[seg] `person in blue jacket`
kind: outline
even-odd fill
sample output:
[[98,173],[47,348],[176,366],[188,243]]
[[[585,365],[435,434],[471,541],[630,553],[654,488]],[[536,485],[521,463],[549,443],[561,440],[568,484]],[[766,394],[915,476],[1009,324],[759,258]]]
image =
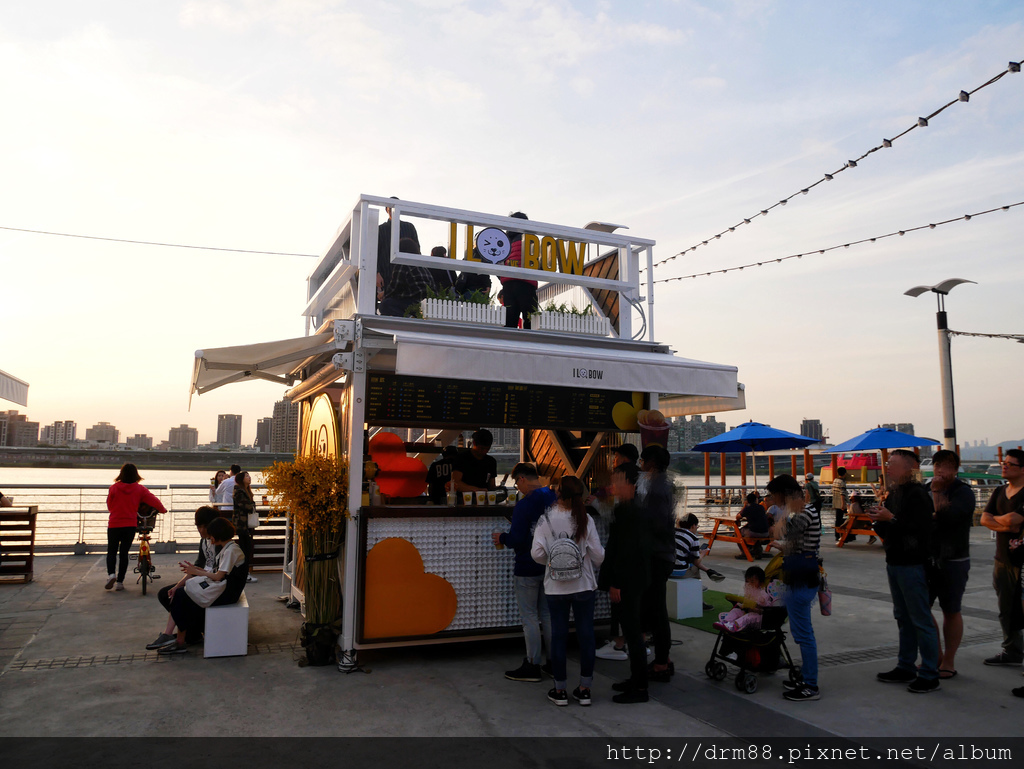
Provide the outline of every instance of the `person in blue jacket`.
[[512,548],[515,552],[514,567],[514,589],[523,624],[527,655],[519,669],[504,672],[508,680],[530,682],[541,682],[550,663],[542,668],[542,641],[550,656],[551,646],[551,621],[543,584],[545,567],[535,562],[531,555],[534,529],[540,516],[556,502],[557,496],[553,490],[543,485],[535,466],[530,463],[519,463],[513,468],[512,478],[522,498],[516,504],[512,514],[510,530],[506,533],[494,532],[492,536],[494,544]]

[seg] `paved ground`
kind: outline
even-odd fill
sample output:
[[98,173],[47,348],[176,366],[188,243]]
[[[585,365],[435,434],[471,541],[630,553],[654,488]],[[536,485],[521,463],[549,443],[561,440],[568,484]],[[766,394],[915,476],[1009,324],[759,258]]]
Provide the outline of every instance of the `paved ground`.
[[[627,663],[598,660],[594,706],[557,709],[545,701],[546,684],[509,683],[501,673],[521,662],[522,642],[509,640],[367,652],[360,657],[368,673],[340,674],[333,668],[299,668],[297,639],[301,618],[278,601],[280,575],[264,574],[246,590],[251,608],[249,657],[205,659],[198,653],[167,660],[143,649],[161,630],[166,617],[153,594],[143,597],[134,584],[122,593],[104,591],[102,558],[95,556],[39,557],[33,584],[0,586],[0,736],[415,736],[760,737],[1004,736],[1017,733],[1024,703],[1008,691],[1023,684],[1020,668],[985,667],[981,661],[998,650],[1000,637],[990,576],[994,546],[986,530],[975,530],[972,542],[974,565],[965,601],[966,638],[958,658],[959,676],[931,695],[911,695],[902,687],[877,683],[873,675],[894,665],[896,636],[880,547],[858,544],[839,550],[827,544],[824,553],[834,596],[832,617],[813,617],[821,661],[821,701],[795,704],[781,699],[782,674],[762,676],[757,693],[739,694],[731,680],[712,682],[702,672],[714,640],[713,635],[674,625],[676,675],[670,684],[652,684],[652,703],[620,707],[611,703],[611,683],[628,675]],[[729,578],[719,587],[740,593],[744,563],[733,559],[732,546],[721,544],[709,560]],[[226,691],[239,707],[195,708]],[[167,578],[173,578],[176,555],[159,555],[157,562]]]

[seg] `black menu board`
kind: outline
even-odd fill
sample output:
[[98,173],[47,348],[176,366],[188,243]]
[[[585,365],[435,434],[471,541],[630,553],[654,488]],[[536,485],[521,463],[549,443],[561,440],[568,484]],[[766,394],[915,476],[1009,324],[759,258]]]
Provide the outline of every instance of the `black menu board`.
[[521,384],[499,383],[372,373],[368,378],[366,422],[376,426],[397,426],[420,425],[466,428],[491,427],[536,428],[586,430],[619,430],[613,419],[613,409],[621,403],[620,410],[633,404],[633,392]]

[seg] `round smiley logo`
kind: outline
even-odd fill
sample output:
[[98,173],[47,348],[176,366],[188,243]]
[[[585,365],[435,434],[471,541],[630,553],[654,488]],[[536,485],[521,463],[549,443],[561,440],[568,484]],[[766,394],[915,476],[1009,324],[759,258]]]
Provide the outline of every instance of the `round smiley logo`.
[[486,228],[479,233],[476,240],[477,249],[484,260],[491,263],[501,262],[508,257],[510,250],[509,238],[505,232],[497,228]]

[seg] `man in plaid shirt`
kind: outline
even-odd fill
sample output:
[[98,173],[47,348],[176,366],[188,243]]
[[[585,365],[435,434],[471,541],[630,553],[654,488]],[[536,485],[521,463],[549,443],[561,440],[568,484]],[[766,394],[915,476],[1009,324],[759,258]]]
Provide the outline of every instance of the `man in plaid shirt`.
[[[393,264],[387,278],[384,282],[379,307],[379,314],[385,316],[402,317],[411,305],[418,305],[421,300],[427,297],[428,290],[435,291],[436,287],[431,273],[427,268],[411,265]],[[421,253],[418,243],[410,238],[402,238],[399,249],[403,253]]]

